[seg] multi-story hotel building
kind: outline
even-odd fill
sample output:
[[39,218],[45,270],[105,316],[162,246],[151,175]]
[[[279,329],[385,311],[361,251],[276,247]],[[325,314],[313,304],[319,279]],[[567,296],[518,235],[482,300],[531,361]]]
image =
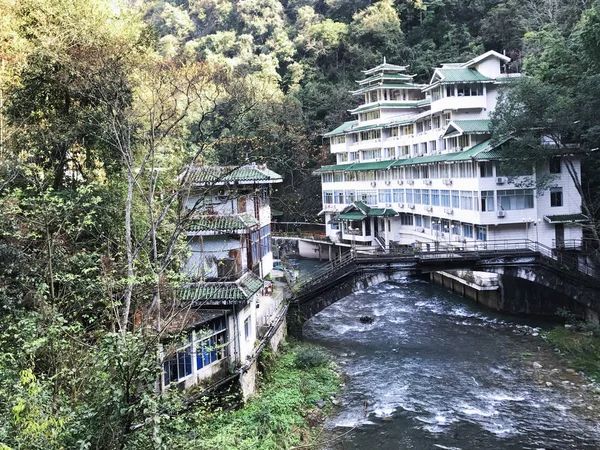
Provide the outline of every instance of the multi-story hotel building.
[[[330,141],[330,150],[336,156],[337,164],[323,167],[317,171],[322,180],[323,204],[327,235],[334,241],[389,248],[391,244],[416,245],[428,249],[501,240],[526,239],[554,247],[561,247],[581,239],[581,198],[561,158],[550,158],[543,168],[523,167],[522,175],[535,180],[537,169],[554,174],[553,187],[543,192],[523,187],[522,178],[503,173],[500,165],[501,149],[491,145],[490,114],[495,108],[500,87],[510,78],[518,75],[504,73],[508,58],[492,50],[465,63],[444,64],[436,69],[428,85],[417,85],[404,67],[385,63],[364,72],[366,77],[358,82],[359,88],[351,93],[363,97],[364,103],[349,112],[357,119],[345,123],[325,135]],[[571,157],[576,171],[581,176],[578,157]]]

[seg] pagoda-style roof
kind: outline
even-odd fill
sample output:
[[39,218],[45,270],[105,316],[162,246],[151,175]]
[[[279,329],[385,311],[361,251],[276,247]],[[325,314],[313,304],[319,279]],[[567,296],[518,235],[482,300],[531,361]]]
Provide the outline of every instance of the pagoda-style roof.
[[391,159],[380,161],[323,166],[312,173],[316,176],[326,172],[349,171],[383,170],[395,167],[436,163],[445,162],[451,163],[456,162],[478,160],[497,160],[502,158],[502,154],[499,147],[503,142],[493,146],[490,139],[463,151],[421,156],[397,160]]
[[237,167],[211,166],[204,166],[195,168],[190,172],[188,180],[192,183],[198,185],[219,185],[235,183],[240,184],[262,184],[279,183],[283,181],[281,176],[267,168],[266,165],[258,164],[252,164]]
[[376,67],[366,70],[361,71],[366,75],[371,75],[380,72],[406,72],[408,66],[403,66],[386,63],[385,59],[384,57],[384,62]]
[[467,134],[491,134],[491,120],[487,119],[475,119],[473,120],[455,120],[449,123],[442,137],[447,138]]
[[431,99],[426,99],[415,100],[405,101],[387,101],[372,103],[366,105],[362,105],[354,109],[348,111],[352,114],[355,114],[361,112],[377,109],[388,108],[416,108],[429,106],[431,103]]
[[362,220],[368,217],[384,217],[397,216],[398,212],[391,208],[376,208],[370,207],[360,201],[355,201],[344,209],[341,213],[333,217],[332,220],[347,220],[351,221],[358,220]]
[[190,223],[186,228],[186,233],[188,236],[212,234],[217,234],[225,232],[241,234],[248,233],[248,230],[260,224],[253,216],[246,214],[241,215],[227,215],[223,216],[217,215],[202,215],[190,221]]
[[229,305],[248,302],[264,285],[264,281],[251,272],[248,272],[234,282],[201,282],[189,284],[177,290],[176,293],[177,298],[183,302],[190,302],[195,305],[211,305],[215,304],[224,305]]

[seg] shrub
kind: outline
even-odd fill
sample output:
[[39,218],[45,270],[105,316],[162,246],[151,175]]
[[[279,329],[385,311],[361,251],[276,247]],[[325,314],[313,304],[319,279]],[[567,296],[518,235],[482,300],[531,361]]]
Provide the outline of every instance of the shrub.
[[305,347],[299,349],[296,354],[294,359],[294,363],[297,368],[301,369],[305,369],[319,367],[328,364],[329,360],[328,355],[324,352],[316,348],[310,347]]

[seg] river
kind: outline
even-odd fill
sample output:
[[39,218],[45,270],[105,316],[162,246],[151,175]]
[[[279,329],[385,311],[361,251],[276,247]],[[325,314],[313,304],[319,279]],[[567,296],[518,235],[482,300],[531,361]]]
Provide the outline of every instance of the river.
[[[581,376],[563,377],[564,367],[547,372],[556,379],[551,383],[538,374],[531,364],[539,362],[546,369],[560,360],[537,335],[537,324],[480,308],[472,302],[427,282],[411,279],[400,279],[356,292],[330,306],[307,322],[303,329],[306,339],[329,348],[348,377],[339,398],[339,410],[326,425],[328,442],[322,448],[331,450],[348,449],[386,450],[489,449],[600,449],[600,428],[597,421],[597,408],[589,412],[588,398],[597,398],[591,387]],[[358,319],[365,314],[375,319],[371,324],[360,323]]]

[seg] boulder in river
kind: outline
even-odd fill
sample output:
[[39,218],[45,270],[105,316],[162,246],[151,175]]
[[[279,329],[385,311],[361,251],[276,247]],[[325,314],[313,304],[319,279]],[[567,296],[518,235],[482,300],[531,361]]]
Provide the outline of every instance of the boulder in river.
[[368,324],[373,323],[374,319],[372,317],[368,316],[364,315],[366,316],[362,316],[359,318],[359,322]]

